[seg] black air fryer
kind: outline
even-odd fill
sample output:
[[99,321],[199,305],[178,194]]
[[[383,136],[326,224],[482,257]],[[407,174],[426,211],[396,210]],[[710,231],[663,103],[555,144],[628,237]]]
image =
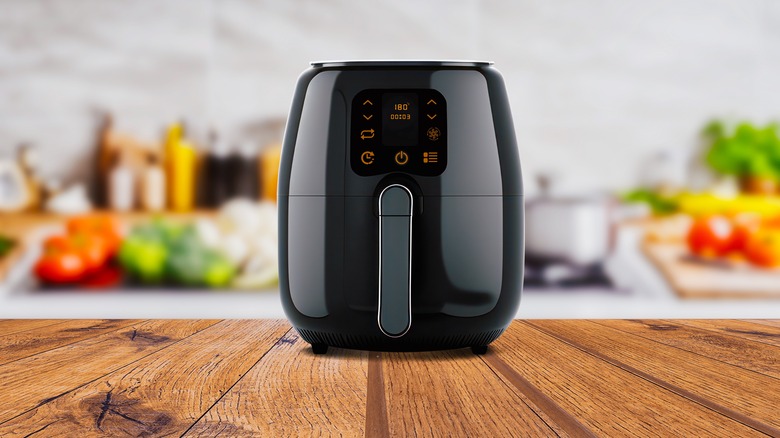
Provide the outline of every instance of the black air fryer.
[[285,134],[279,177],[279,258],[281,299],[289,320],[316,353],[325,353],[328,346],[368,350],[411,351],[470,347],[479,354],[506,329],[519,307],[523,270],[523,203],[520,165],[510,109],[502,77],[488,62],[438,61],[359,61],[355,62],[317,62],[299,78]]

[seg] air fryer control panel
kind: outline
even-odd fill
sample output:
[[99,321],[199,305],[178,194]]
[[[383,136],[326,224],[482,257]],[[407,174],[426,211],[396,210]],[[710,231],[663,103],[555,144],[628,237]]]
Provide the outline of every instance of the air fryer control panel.
[[353,171],[362,176],[369,176],[393,172],[401,172],[424,176],[437,176],[443,172],[447,163],[447,121],[446,102],[442,94],[433,89],[372,89],[360,91],[354,98],[352,104],[350,142],[350,160]]

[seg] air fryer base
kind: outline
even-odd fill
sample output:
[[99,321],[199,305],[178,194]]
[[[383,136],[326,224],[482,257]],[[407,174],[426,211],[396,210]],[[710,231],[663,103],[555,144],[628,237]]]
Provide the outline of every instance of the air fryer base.
[[466,348],[471,347],[476,354],[483,354],[487,345],[494,341],[504,332],[505,328],[475,333],[457,334],[442,336],[431,336],[405,337],[401,343],[396,339],[380,336],[347,334],[312,330],[296,328],[301,338],[312,345],[315,353],[320,354],[324,353],[328,347],[375,351],[398,352],[428,351]]

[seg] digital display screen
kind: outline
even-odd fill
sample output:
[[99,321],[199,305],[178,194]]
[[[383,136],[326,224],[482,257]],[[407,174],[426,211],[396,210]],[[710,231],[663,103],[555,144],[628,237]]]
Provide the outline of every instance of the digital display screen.
[[384,93],[382,96],[382,144],[388,146],[416,146],[418,143],[418,117],[419,113],[417,93]]
[[350,161],[353,172],[361,176],[372,176],[395,172],[400,172],[412,175],[435,176],[442,174],[447,166],[447,101],[440,91],[432,89],[367,89],[357,92],[352,99],[350,123]]

